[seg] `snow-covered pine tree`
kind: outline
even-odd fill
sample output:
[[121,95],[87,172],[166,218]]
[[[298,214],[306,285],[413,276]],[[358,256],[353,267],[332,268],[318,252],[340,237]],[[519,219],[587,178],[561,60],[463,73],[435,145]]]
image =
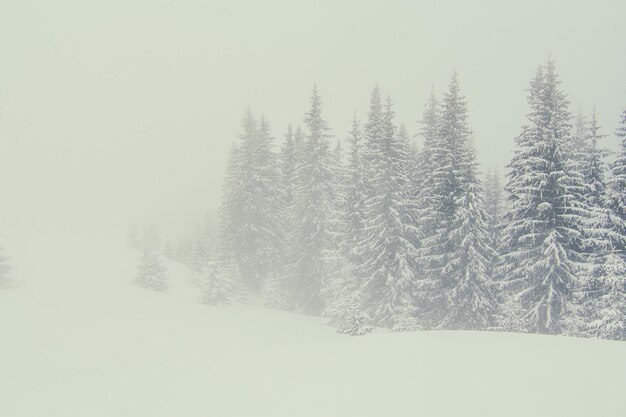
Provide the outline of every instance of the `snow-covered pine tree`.
[[443,269],[444,274],[453,274],[457,280],[445,296],[452,302],[440,327],[445,328],[472,330],[477,329],[487,329],[493,325],[493,317],[497,307],[492,278],[493,266],[497,254],[493,248],[493,241],[488,228],[489,217],[484,208],[482,187],[478,178],[478,164],[474,149],[470,144],[466,144],[464,167],[464,188],[463,195],[458,202],[449,237],[456,243],[456,247],[450,258],[448,267]]
[[346,312],[339,317],[336,326],[338,334],[339,333],[355,336],[359,336],[367,334],[371,332],[373,328],[370,324],[370,318],[363,311],[360,304],[360,300],[356,300],[348,305]]
[[343,292],[341,287],[345,284],[347,268],[347,260],[343,255],[343,251],[347,226],[345,222],[345,187],[347,183],[346,177],[347,173],[344,161],[343,148],[340,140],[337,141],[331,154],[330,163],[335,192],[335,197],[334,208],[336,213],[333,217],[331,228],[334,249],[329,255],[328,261],[330,269],[328,280],[322,289],[321,293],[325,306],[324,315],[331,317],[331,325],[337,315],[337,311],[333,311],[335,302],[338,298],[339,294]]
[[590,321],[588,328],[594,336],[604,339],[620,340],[622,341],[626,340],[626,264],[623,253],[611,253],[604,258],[603,270],[599,295],[593,299]]
[[523,126],[521,134],[515,139],[516,145],[515,153],[509,167],[507,188],[511,205],[506,214],[506,223],[503,233],[503,260],[499,274],[504,279],[502,287],[509,295],[504,306],[505,314],[508,318],[507,325],[523,331],[555,334],[573,331],[574,311],[573,294],[578,284],[577,272],[585,218],[589,215],[584,195],[585,188],[581,176],[572,160],[572,138],[568,102],[565,95],[561,90],[553,61],[549,60],[545,68],[540,66],[530,86],[528,124]]
[[348,164],[345,178],[343,208],[344,212],[345,234],[344,243],[342,250],[344,256],[351,265],[358,265],[362,262],[356,249],[363,236],[365,209],[366,187],[365,173],[362,160],[363,144],[362,132],[358,121],[355,116],[349,135],[350,151]]
[[237,263],[237,269],[242,275],[243,282],[253,294],[260,292],[266,278],[280,267],[280,259],[282,235],[279,210],[281,201],[277,159],[272,149],[272,140],[269,124],[263,116],[257,124],[252,114],[248,109],[244,117],[238,146],[234,147],[224,186],[224,194],[220,232],[225,250],[230,252],[228,259]]
[[599,133],[594,110],[590,125],[590,145],[584,173],[586,174],[585,181],[588,186],[588,200],[593,211],[591,233],[587,249],[590,253],[593,264],[583,298],[588,316],[587,334],[602,338],[618,340],[626,340],[626,254],[624,250],[626,237],[624,233],[626,227],[621,204],[625,189],[626,157],[626,110],[623,116],[622,123],[616,134],[622,138],[622,149],[612,166],[613,174],[604,188],[604,167],[602,159],[606,154],[602,149],[598,149],[597,139],[602,137]]
[[293,209],[294,195],[294,183],[293,181],[296,169],[297,155],[298,149],[297,149],[292,125],[289,124],[285,135],[285,139],[281,147],[280,154],[280,175],[281,187],[284,192],[283,196],[284,200],[283,205],[283,209],[286,215]]
[[279,175],[278,179],[281,192],[278,196],[280,198],[277,208],[280,213],[278,218],[282,239],[279,243],[282,254],[281,258],[284,265],[278,267],[268,275],[261,289],[261,298],[265,307],[280,309],[286,309],[290,308],[287,281],[291,261],[294,257],[293,232],[295,222],[294,209],[296,188],[294,179],[302,140],[302,132],[295,134],[290,123],[285,134],[285,139],[281,147],[279,155]]
[[166,272],[166,268],[162,265],[157,247],[148,243],[143,246],[142,251],[142,255],[139,262],[137,275],[133,281],[134,284],[146,289],[158,291],[166,291],[168,287]]
[[416,214],[414,204],[408,197],[410,188],[408,143],[398,136],[394,122],[394,112],[389,98],[384,109],[381,102],[379,89],[376,85],[371,97],[370,109],[365,130],[365,145],[363,158],[368,179],[364,220],[365,234],[359,245],[359,255],[362,262],[357,271],[362,278],[362,301],[364,310],[376,324],[401,330],[416,329],[414,296],[417,276],[417,250],[415,246],[417,239]]
[[343,180],[342,193],[340,199],[340,214],[342,219],[343,233],[343,238],[339,248],[346,267],[336,281],[324,314],[331,317],[331,324],[336,326],[338,332],[357,335],[366,333],[368,321],[365,314],[361,310],[360,286],[361,288],[360,276],[354,269],[362,263],[357,248],[363,237],[365,205],[365,194],[364,173],[362,159],[363,138],[359,123],[355,116],[348,137],[350,150]]
[[305,149],[305,135],[301,127],[302,126],[298,126],[295,131],[293,138],[294,146],[294,172],[292,176],[292,181],[294,188],[298,179],[297,171],[298,167],[302,165]]
[[[438,137],[438,131],[440,124],[440,109],[438,101],[432,89],[431,94],[422,115],[422,119],[419,123],[420,127],[419,135],[424,139],[420,153],[420,165],[423,181],[427,182],[432,180],[432,174],[434,170],[432,158],[432,151]],[[423,188],[429,188],[426,184]]]
[[597,298],[602,295],[604,277],[610,271],[604,267],[610,257],[614,266],[613,270],[619,269],[615,265],[619,256],[613,253],[615,248],[623,239],[615,226],[619,224],[619,219],[607,205],[605,181],[605,167],[604,158],[608,157],[608,152],[603,148],[599,146],[599,142],[605,135],[600,134],[600,128],[598,124],[597,115],[594,108],[588,126],[579,127],[581,116],[577,118],[576,135],[586,134],[583,139],[577,139],[579,149],[574,152],[574,156],[585,186],[585,199],[590,211],[583,233],[583,249],[587,261],[584,269],[580,270],[578,274],[580,282],[577,289],[576,297],[586,308],[582,315],[588,319],[593,319],[598,308],[596,304]]
[[420,237],[432,235],[437,224],[435,217],[430,215],[435,206],[432,196],[434,172],[434,152],[438,137],[438,132],[440,113],[439,104],[433,90],[431,90],[431,95],[426,105],[420,123],[419,135],[423,138],[422,148],[419,152],[417,163],[413,167],[411,175],[414,188],[417,188],[418,193],[416,199],[418,210],[418,221]]
[[[621,118],[620,124],[615,134],[621,139],[620,148],[616,158],[611,165],[612,174],[607,183],[608,205],[621,221],[614,226],[621,236],[626,236],[626,109],[624,109]],[[618,249],[622,251],[626,251],[626,244],[623,242],[618,245]]]
[[[242,164],[241,151],[238,143],[234,142],[231,147],[223,181],[221,202],[219,210],[219,219],[218,236],[217,241],[221,251],[220,256],[227,256],[233,259],[237,250],[237,243],[241,237],[239,236],[240,230],[238,226],[242,215],[241,211],[242,189],[241,176]],[[242,136],[249,136],[253,134],[255,128],[253,118],[247,114],[242,123],[243,132]],[[182,258],[184,250],[185,244],[181,242],[179,251]]]
[[[398,136],[403,142],[407,144],[408,161],[407,173],[408,185],[407,196],[412,202],[414,210],[419,210],[419,201],[423,180],[422,176],[423,174],[421,165],[422,161],[421,154],[416,143],[411,140],[409,133],[404,123],[400,123],[398,130]],[[414,244],[416,247],[420,247],[419,237],[419,233]],[[417,212],[414,213],[417,217]]]
[[223,305],[231,303],[235,298],[238,293],[238,279],[240,275],[237,270],[237,265],[231,255],[218,249],[215,256],[215,260],[210,261],[204,269],[204,276],[201,285],[201,302],[210,305]]
[[491,239],[487,228],[488,216],[484,208],[482,187],[480,183],[475,152],[470,142],[471,133],[467,123],[467,106],[465,98],[461,96],[457,76],[454,72],[447,92],[444,97],[438,119],[438,129],[429,148],[432,178],[424,192],[430,211],[424,214],[422,222],[425,226],[423,244],[420,252],[426,275],[424,282],[425,297],[424,303],[429,315],[425,320],[430,327],[442,329],[483,329],[491,326],[493,314],[496,306],[490,274],[494,252]]
[[333,206],[335,213],[332,217],[332,224],[331,229],[333,234],[335,250],[333,252],[334,264],[333,268],[336,274],[341,275],[345,266],[345,260],[341,254],[341,247],[345,239],[346,228],[345,219],[345,187],[347,183],[347,171],[344,158],[344,152],[341,140],[337,140],[331,156],[331,166],[334,183],[335,195],[335,202]]
[[321,313],[324,309],[324,304],[319,291],[328,283],[331,274],[329,261],[336,251],[333,226],[337,215],[336,206],[336,192],[332,169],[331,154],[327,122],[323,119],[321,111],[321,99],[315,86],[311,98],[311,106],[304,119],[309,132],[302,147],[295,177],[295,218],[297,222],[293,231],[293,242],[296,247],[294,260],[290,268],[290,288],[292,303],[297,310],[313,314]]
[[582,170],[583,180],[588,188],[586,195],[587,203],[591,206],[603,207],[606,205],[605,194],[605,177],[606,167],[605,158],[609,156],[609,152],[600,146],[599,142],[607,136],[601,133],[596,110],[594,107],[589,123],[588,128],[582,131],[587,133],[584,144],[582,163]]

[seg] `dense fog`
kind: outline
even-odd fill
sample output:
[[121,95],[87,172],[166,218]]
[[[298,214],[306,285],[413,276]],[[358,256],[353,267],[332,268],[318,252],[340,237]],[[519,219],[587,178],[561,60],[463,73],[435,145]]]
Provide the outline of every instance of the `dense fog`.
[[626,384],[626,110],[626,4],[622,1],[311,1],[116,0],[96,2],[73,0],[0,1],[0,417],[312,416],[624,416],[623,389]]
[[[125,229],[130,220],[156,222],[177,234],[201,220],[206,210],[216,212],[227,154],[246,108],[266,114],[279,141],[288,123],[301,123],[312,84],[316,82],[324,98],[325,114],[335,138],[346,138],[354,113],[366,114],[370,91],[376,81],[394,99],[399,119],[413,136],[418,130],[417,122],[433,87],[438,94],[446,90],[451,70],[455,66],[470,104],[471,124],[482,164],[507,164],[514,141],[527,110],[525,91],[537,65],[553,54],[575,112],[581,106],[587,114],[595,105],[607,133],[615,129],[625,93],[623,73],[626,58],[623,53],[623,2],[473,2],[343,1],[302,2],[284,1],[130,1],[86,2],[5,1],[0,4],[0,150],[0,164],[3,192],[2,230],[20,223],[22,228],[43,227],[51,223],[103,225]],[[607,138],[615,146],[615,136]]]

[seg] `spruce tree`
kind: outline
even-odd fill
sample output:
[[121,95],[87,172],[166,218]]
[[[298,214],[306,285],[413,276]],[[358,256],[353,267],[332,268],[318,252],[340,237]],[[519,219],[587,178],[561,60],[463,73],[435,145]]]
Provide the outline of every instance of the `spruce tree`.
[[626,340],[626,252],[624,251],[626,236],[624,232],[626,228],[621,204],[626,183],[624,182],[626,145],[626,110],[622,119],[622,123],[616,134],[622,139],[621,150],[611,167],[613,174],[604,189],[602,157],[607,154],[600,149],[596,149],[596,140],[602,136],[598,134],[595,113],[593,114],[590,128],[592,145],[588,153],[587,175],[586,182],[590,190],[589,198],[594,212],[592,227],[593,232],[589,249],[592,253],[593,266],[585,289],[584,300],[589,319],[585,334],[607,339]]
[[286,216],[289,210],[293,210],[294,198],[294,178],[296,170],[298,148],[294,136],[292,125],[289,124],[285,135],[285,139],[281,147],[280,156],[280,177],[281,187],[283,190],[283,196],[284,200],[282,203]]
[[596,111],[594,107],[589,123],[588,128],[584,131],[588,134],[585,139],[585,145],[583,149],[582,168],[583,181],[588,188],[586,195],[587,202],[590,206],[603,207],[606,205],[605,196],[605,190],[606,186],[605,181],[606,164],[604,161],[609,155],[608,151],[601,147],[599,142],[607,136],[600,133],[600,128]]
[[591,307],[591,315],[588,327],[592,335],[604,339],[620,340],[622,341],[626,340],[626,264],[623,253],[611,253],[604,258],[604,262],[601,267],[603,271],[601,283],[597,297],[594,297]]
[[423,247],[420,251],[426,275],[423,302],[428,312],[425,320],[430,327],[444,329],[482,329],[490,327],[496,305],[490,274],[494,252],[491,239],[487,228],[488,216],[485,211],[475,152],[470,142],[471,133],[467,121],[467,103],[461,94],[457,76],[455,71],[442,103],[438,119],[437,131],[429,148],[432,177],[424,192],[428,203],[428,212],[423,215],[424,232]]
[[[598,144],[605,135],[600,134],[600,128],[598,124],[597,115],[594,109],[589,122],[584,128],[577,127],[576,131],[578,135],[585,133],[583,144],[580,151],[574,154],[579,166],[585,187],[585,199],[589,209],[589,215],[583,233],[583,244],[582,248],[585,254],[586,262],[578,272],[579,282],[577,289],[576,298],[585,308],[582,312],[582,317],[588,321],[593,321],[593,324],[588,324],[580,329],[580,334],[597,333],[596,325],[600,299],[606,290],[611,292],[611,288],[605,288],[610,278],[611,271],[619,270],[616,264],[620,257],[613,253],[615,249],[623,239],[615,225],[619,224],[619,220],[608,206],[605,183],[605,166],[604,159],[609,153]],[[609,268],[605,267],[609,261],[613,265]]]
[[341,314],[341,309],[337,304],[338,300],[344,292],[344,287],[347,283],[346,281],[349,277],[347,259],[344,255],[346,233],[347,229],[345,188],[347,184],[346,176],[347,172],[344,163],[343,147],[338,139],[331,154],[330,163],[335,193],[335,200],[334,204],[335,214],[332,218],[331,228],[334,249],[329,255],[328,261],[330,269],[330,273],[327,281],[322,290],[322,297],[324,298],[325,306],[324,315],[331,317],[331,325],[337,316]]
[[294,212],[295,204],[296,183],[295,179],[302,139],[301,129],[295,133],[291,124],[289,123],[279,155],[279,172],[277,196],[280,200],[277,209],[279,213],[277,225],[280,229],[281,240],[279,244],[281,252],[281,265],[269,274],[261,289],[261,297],[263,301],[263,305],[270,308],[283,309],[289,309],[288,279],[295,254],[293,240],[296,221]]
[[228,254],[217,251],[216,259],[208,263],[204,269],[204,278],[201,283],[201,302],[210,305],[223,305],[231,303],[235,298],[238,292],[238,274],[236,262]]
[[414,204],[408,197],[410,186],[408,175],[410,166],[408,143],[397,134],[391,100],[388,98],[385,108],[381,103],[379,90],[377,85],[372,94],[365,134],[364,161],[367,167],[367,184],[365,212],[365,235],[359,245],[359,254],[362,264],[358,269],[358,274],[362,276],[362,301],[365,311],[371,318],[375,324],[402,330],[416,328],[414,294],[416,289],[417,251],[415,244],[417,237],[416,216]]
[[138,269],[138,273],[133,282],[134,284],[146,289],[157,291],[166,291],[168,287],[166,272],[165,268],[161,262],[158,250],[153,244],[146,244],[142,249],[142,255],[139,262]]
[[293,263],[290,269],[290,280],[291,298],[294,306],[297,310],[313,314],[321,313],[325,308],[320,292],[328,282],[331,274],[330,262],[336,251],[333,226],[337,214],[335,206],[336,192],[332,169],[329,129],[321,114],[321,99],[315,86],[311,98],[311,106],[304,119],[308,132],[306,139],[303,144],[295,177],[295,208],[294,213],[297,224],[295,225],[293,242],[296,247]]
[[362,132],[359,123],[355,116],[349,135],[350,150],[348,166],[345,178],[343,207],[344,211],[345,235],[344,243],[342,249],[344,256],[352,266],[361,264],[361,259],[356,249],[363,236],[365,210],[366,186],[365,172],[362,159],[363,147],[363,141]]
[[[621,139],[620,147],[616,158],[611,165],[612,174],[610,178],[607,182],[608,190],[608,205],[619,220],[615,225],[616,230],[620,233],[621,236],[626,236],[626,109],[622,112],[620,124],[615,134]],[[626,243],[620,242],[617,248],[622,251],[626,251]]]
[[362,131],[355,116],[348,137],[350,148],[348,162],[342,180],[342,192],[340,196],[340,213],[342,228],[342,240],[339,246],[341,256],[345,263],[340,275],[335,282],[325,312],[331,319],[331,324],[336,326],[338,332],[353,334],[361,333],[362,326],[366,326],[369,321],[361,308],[361,280],[356,268],[363,263],[357,248],[363,237],[365,205],[365,193],[364,172],[362,159],[363,145]]
[[[238,243],[241,239],[241,230],[240,226],[244,212],[242,206],[243,194],[242,179],[243,164],[241,146],[239,142],[244,138],[248,138],[254,134],[256,128],[254,120],[249,110],[244,117],[242,123],[243,133],[238,137],[239,141],[232,144],[227,163],[222,186],[222,196],[219,211],[219,224],[212,262],[203,275],[202,285],[207,287],[202,289],[202,301],[209,304],[219,303],[231,298],[242,291],[242,280],[237,257],[238,253]],[[179,250],[181,258],[185,256],[185,243],[181,242]],[[219,270],[224,270],[224,274],[218,274]],[[227,282],[221,282],[222,278]],[[223,294],[227,294],[224,298]]]
[[336,326],[338,334],[339,333],[355,336],[361,336],[370,333],[374,328],[369,324],[370,320],[369,316],[364,312],[358,302],[354,302],[350,303],[345,313],[339,319]]
[[265,280],[281,266],[281,248],[282,234],[280,220],[279,204],[281,200],[277,158],[272,149],[273,140],[267,120],[263,116],[258,123],[248,109],[244,117],[238,145],[233,148],[224,187],[221,233],[225,247],[230,251],[229,262],[234,259],[243,282],[252,293],[260,292]]
[[434,166],[432,156],[433,149],[438,137],[438,131],[440,124],[440,109],[438,101],[433,90],[426,104],[420,123],[420,129],[419,134],[423,140],[422,147],[420,153],[420,166],[421,170],[419,171],[421,179],[424,183],[421,189],[428,189],[433,177]]
[[505,305],[505,313],[509,318],[508,325],[524,331],[543,333],[562,333],[575,331],[576,307],[573,296],[579,282],[577,278],[578,262],[583,261],[580,254],[585,220],[588,214],[584,193],[585,187],[573,159],[570,117],[566,96],[561,90],[554,64],[550,59],[545,68],[540,67],[531,83],[529,101],[531,111],[528,116],[528,121],[517,138],[515,154],[509,166],[507,189],[510,195],[511,206],[506,215],[506,224],[503,234],[504,253],[500,276],[504,278],[503,287],[510,295]]

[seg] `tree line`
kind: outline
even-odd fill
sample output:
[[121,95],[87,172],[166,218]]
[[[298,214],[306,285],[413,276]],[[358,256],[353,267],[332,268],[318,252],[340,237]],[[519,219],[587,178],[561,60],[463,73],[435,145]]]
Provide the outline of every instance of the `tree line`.
[[552,60],[538,68],[528,90],[529,114],[515,141],[514,155],[507,167],[505,186],[501,187],[499,173],[490,169],[483,181],[469,125],[467,103],[455,72],[444,95],[431,94],[420,121],[421,148],[415,147],[404,126],[396,121],[393,102],[374,87],[365,121],[353,120],[345,152],[341,141],[333,142],[317,88],[313,90],[302,126],[289,126],[278,151],[266,117],[255,118],[249,109],[243,117],[241,132],[231,149],[225,174],[216,243],[205,276],[205,302],[217,304],[237,299],[259,300],[269,307],[327,316],[339,332],[358,336],[378,325],[398,331],[421,329],[495,330],[574,335],[622,340],[626,339],[626,109],[616,133],[623,142],[609,167],[597,115],[572,117]]

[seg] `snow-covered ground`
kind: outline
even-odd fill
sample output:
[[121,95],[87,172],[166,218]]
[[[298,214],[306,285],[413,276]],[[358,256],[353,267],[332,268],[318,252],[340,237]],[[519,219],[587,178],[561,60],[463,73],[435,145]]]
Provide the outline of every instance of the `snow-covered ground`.
[[53,233],[8,245],[5,252],[12,256],[16,289],[0,290],[0,417],[142,417],[313,416],[317,417],[366,416],[513,416],[536,417],[574,416],[625,417],[626,343],[533,335],[457,332],[375,333],[361,338],[335,334],[323,319],[240,305],[221,308],[199,304],[185,267],[168,262],[171,291],[164,294],[138,289],[127,283],[135,274],[135,255],[117,242],[94,235],[70,237]]

